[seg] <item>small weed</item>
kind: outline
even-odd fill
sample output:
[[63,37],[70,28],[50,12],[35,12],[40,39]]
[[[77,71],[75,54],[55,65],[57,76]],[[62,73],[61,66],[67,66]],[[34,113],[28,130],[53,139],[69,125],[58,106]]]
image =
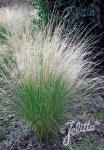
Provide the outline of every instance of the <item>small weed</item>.
[[104,109],[101,109],[99,113],[98,114],[100,119],[104,121]]
[[93,139],[85,139],[80,142],[78,143],[80,144],[76,144],[73,146],[73,150],[103,150],[104,146],[103,141],[96,141],[95,139],[91,140]]

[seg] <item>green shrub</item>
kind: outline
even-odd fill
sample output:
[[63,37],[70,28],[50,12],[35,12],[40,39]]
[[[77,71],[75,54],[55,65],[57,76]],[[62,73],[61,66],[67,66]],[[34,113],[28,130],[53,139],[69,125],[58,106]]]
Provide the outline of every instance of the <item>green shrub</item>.
[[[42,22],[42,25],[46,25],[50,20],[52,15],[50,9],[48,9],[46,5],[46,1],[44,0],[36,0],[34,4],[35,9],[39,10],[38,11],[39,17],[41,18],[39,22],[37,23],[41,25]],[[35,19],[34,22],[35,24]]]

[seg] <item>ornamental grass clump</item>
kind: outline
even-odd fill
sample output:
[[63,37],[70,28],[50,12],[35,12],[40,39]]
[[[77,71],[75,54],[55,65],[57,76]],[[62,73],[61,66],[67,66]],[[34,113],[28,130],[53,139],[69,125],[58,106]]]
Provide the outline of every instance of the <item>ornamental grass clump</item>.
[[[13,63],[8,67],[4,61],[1,61],[0,64],[5,68],[8,73],[6,75],[1,69],[1,75],[7,83],[6,93],[2,91],[6,98],[5,102],[10,110],[20,117],[32,127],[36,132],[40,139],[49,135],[57,135],[60,125],[62,124],[70,118],[70,107],[78,100],[82,100],[86,97],[93,95],[97,96],[96,87],[99,81],[102,82],[102,78],[101,80],[100,77],[96,77],[92,67],[94,64],[88,59],[90,55],[89,49],[94,45],[90,41],[94,39],[89,36],[90,40],[85,36],[81,39],[81,33],[71,36],[72,31],[66,35],[62,36],[63,27],[58,26],[53,30],[51,25],[49,25],[42,30],[32,31],[30,25],[27,23],[25,28],[20,35],[19,33],[13,31],[11,35],[7,35],[8,42],[7,49],[12,50],[13,59]],[[9,73],[9,78],[7,77]]]
[[33,7],[28,6],[30,7],[25,7],[22,5],[19,7],[18,5],[14,5],[13,7],[10,6],[1,8],[0,11],[0,40],[2,35],[3,38],[6,38],[6,35],[10,34],[10,35],[14,33],[18,33],[19,34],[23,32],[23,29],[24,31],[27,23],[29,26],[29,23],[32,28],[33,24],[33,20],[37,21],[38,19],[39,21],[39,18],[37,10],[32,8]]

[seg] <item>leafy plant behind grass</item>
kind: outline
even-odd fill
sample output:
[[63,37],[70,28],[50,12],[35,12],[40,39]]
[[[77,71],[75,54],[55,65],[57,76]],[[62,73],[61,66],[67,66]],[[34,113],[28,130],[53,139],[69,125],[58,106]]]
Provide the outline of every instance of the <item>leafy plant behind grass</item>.
[[[47,25],[52,17],[52,14],[46,5],[46,1],[44,0],[36,0],[34,3],[34,8],[38,10],[39,17],[41,18],[38,23],[39,25],[43,24],[41,25]],[[36,23],[36,20],[34,20],[34,23]]]

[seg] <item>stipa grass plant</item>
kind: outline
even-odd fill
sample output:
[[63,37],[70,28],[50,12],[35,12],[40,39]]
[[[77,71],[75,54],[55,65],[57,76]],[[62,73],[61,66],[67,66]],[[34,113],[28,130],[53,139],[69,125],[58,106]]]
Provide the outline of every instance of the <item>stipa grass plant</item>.
[[[89,50],[93,45],[94,43],[91,42],[94,38],[89,37],[89,39],[84,36],[81,40],[81,35],[79,31],[75,36],[71,36],[72,31],[63,37],[62,36],[63,27],[57,26],[53,32],[51,24],[43,30],[33,32],[27,22],[25,29],[21,34],[19,34],[13,30],[12,35],[7,35],[8,42],[7,49],[11,50],[13,54],[14,64],[9,68],[3,60],[0,64],[6,69],[7,73],[6,75],[1,69],[2,76],[8,85],[6,89],[8,91],[6,95],[5,92],[3,92],[7,99],[5,102],[11,110],[17,115],[30,124],[33,129],[36,130],[37,134],[40,138],[45,137],[49,135],[56,135],[59,129],[60,125],[70,117],[70,108],[75,101],[81,100],[85,97],[91,96],[92,94],[97,95],[96,88],[99,82],[103,82],[100,77],[96,77],[92,67],[93,65],[88,56],[90,55]],[[9,78],[7,77],[9,73]]]
[[3,7],[0,11],[0,36],[2,35],[5,39],[5,34],[7,34],[18,33],[19,31],[19,34],[23,32],[23,31],[26,26],[25,24],[29,24],[30,22],[32,28],[32,21],[35,20],[37,21],[39,18],[37,10],[32,8],[33,7],[28,6],[30,7],[24,7],[22,4],[20,7],[17,5],[12,6],[14,7],[8,6],[10,7]]
[[27,16],[28,12],[27,14],[26,9],[22,8],[17,7],[19,6],[16,6],[12,7],[5,7],[0,10],[0,24],[2,24],[2,25],[7,27],[10,28],[12,27],[12,30],[16,29],[14,30],[17,31],[17,30],[20,26],[21,25],[25,22],[26,18],[28,15]]
[[[47,57],[42,49],[39,49],[38,45],[37,40],[32,37],[27,36],[27,32],[26,35],[24,33],[22,41],[19,37],[15,44],[15,46],[12,45],[14,49],[14,56],[16,63],[15,69],[16,73],[13,73],[17,76],[15,78],[13,75],[9,81],[9,85],[11,85],[9,89],[11,94],[13,94],[11,96],[13,101],[10,102],[10,106],[12,103],[12,108],[14,108],[14,112],[16,110],[17,114],[30,123],[34,129],[37,129],[39,137],[42,137],[49,134],[50,133],[56,133],[59,127],[59,123],[61,118],[64,113],[62,107],[63,104],[64,106],[64,99],[67,99],[67,95],[72,94],[68,91],[67,86],[64,81],[61,74],[54,73],[53,66],[55,62],[54,63],[49,65],[49,59],[51,58],[51,54]],[[12,97],[16,96],[16,100]],[[8,70],[9,74],[12,71]],[[36,44],[38,49],[36,51]],[[5,76],[7,80],[7,76],[2,73]],[[38,40],[40,39],[41,35],[39,35],[39,39]],[[23,41],[27,42],[23,44]],[[40,48],[44,47],[42,46],[42,44]],[[21,47],[21,50],[18,48]],[[14,85],[13,87],[11,86]]]
[[[2,54],[0,52],[0,59],[1,61],[4,60],[4,63],[5,61],[7,66],[8,62],[12,62],[12,52],[10,48],[9,49],[8,45],[10,46],[13,40],[11,39],[13,39],[13,35],[14,33],[18,35],[16,36],[21,36],[22,33],[25,29],[27,25],[25,24],[28,24],[33,29],[32,25],[32,21],[35,16],[36,21],[38,19],[38,15],[35,9],[34,11],[33,8],[28,7],[28,8],[23,6],[22,4],[20,8],[18,5],[14,5],[13,7],[9,6],[10,7],[3,7],[0,11],[0,41],[1,47],[0,45],[2,52],[1,50]],[[6,73],[6,69],[2,68],[2,65],[0,65],[0,69],[1,67],[3,72],[4,69]]]

